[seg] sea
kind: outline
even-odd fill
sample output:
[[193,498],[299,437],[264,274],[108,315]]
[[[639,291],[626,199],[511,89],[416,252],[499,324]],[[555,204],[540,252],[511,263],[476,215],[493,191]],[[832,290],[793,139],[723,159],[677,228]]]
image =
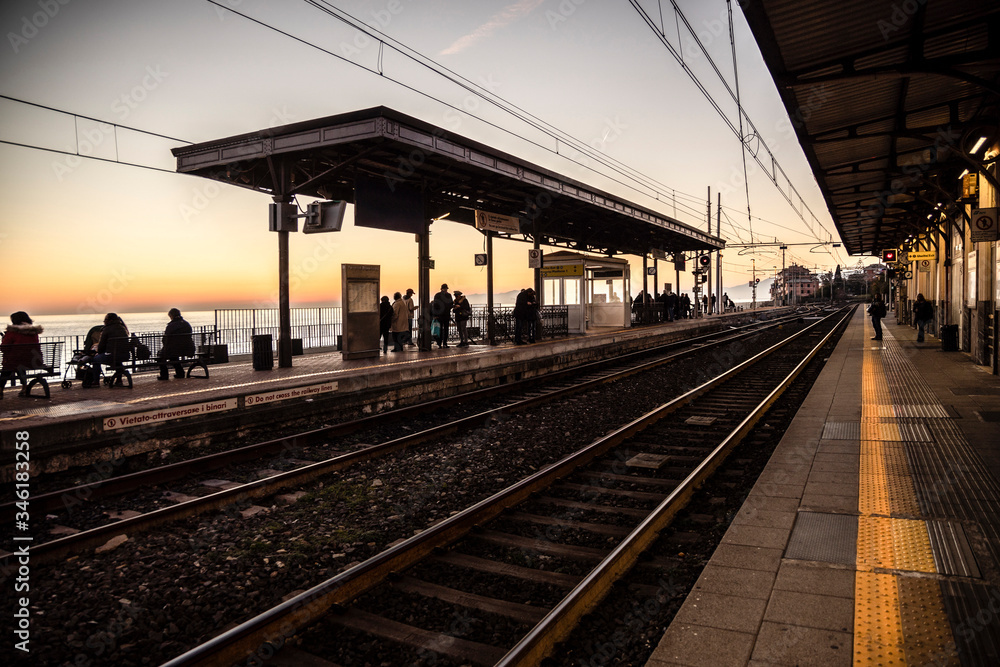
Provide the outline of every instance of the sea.
[[[34,324],[44,326],[41,338],[66,338],[77,336],[83,337],[92,326],[103,324],[104,313],[98,314],[64,314],[31,316]],[[165,311],[159,312],[123,312],[117,313],[124,321],[131,332],[142,333],[151,333],[162,332],[170,320]],[[183,317],[196,329],[201,326],[213,326],[215,322],[215,310],[189,311],[183,313]]]

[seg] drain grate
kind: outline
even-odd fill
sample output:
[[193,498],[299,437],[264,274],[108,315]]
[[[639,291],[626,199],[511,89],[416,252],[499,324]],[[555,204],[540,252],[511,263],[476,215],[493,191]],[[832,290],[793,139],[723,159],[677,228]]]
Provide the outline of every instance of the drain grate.
[[799,512],[785,554],[785,558],[852,565],[856,563],[858,527],[858,517],[853,515],[807,512]]

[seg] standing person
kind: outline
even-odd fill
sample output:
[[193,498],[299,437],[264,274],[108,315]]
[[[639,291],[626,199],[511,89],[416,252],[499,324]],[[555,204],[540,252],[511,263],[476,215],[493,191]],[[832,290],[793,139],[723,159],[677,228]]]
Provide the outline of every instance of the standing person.
[[162,341],[162,345],[157,357],[159,365],[159,373],[158,380],[169,380],[168,361],[174,361],[175,378],[181,379],[185,377],[183,367],[179,362],[179,358],[195,355],[195,345],[192,337],[193,331],[191,325],[183,318],[178,308],[172,308],[167,312],[170,320],[165,329]]
[[131,343],[129,339],[129,331],[123,320],[115,313],[107,313],[104,320],[104,325],[97,349],[98,353],[92,361],[92,371],[89,380],[84,380],[82,387],[88,388],[100,386],[101,370],[101,365],[106,364],[112,368],[124,365],[131,358]]
[[467,347],[469,344],[467,330],[467,323],[471,316],[471,306],[468,300],[461,291],[457,290],[454,293],[454,300],[453,311],[455,315],[455,320],[460,339],[459,347]]
[[887,309],[880,295],[876,294],[873,299],[867,310],[868,313],[871,317],[875,335],[871,340],[882,341],[882,334],[881,319],[887,315]]
[[521,291],[516,298],[514,311],[515,323],[514,343],[517,345],[524,345],[523,334],[527,334],[530,343],[534,343],[534,331],[536,319],[536,302],[533,288],[528,288]]
[[454,304],[452,296],[448,291],[448,284],[442,284],[441,289],[435,296],[431,304],[432,316],[439,321],[440,332],[437,343],[439,348],[448,348],[448,330],[451,312]]
[[399,352],[404,351],[404,343],[406,343],[409,337],[409,321],[408,316],[410,312],[399,292],[394,292],[394,301],[391,306],[390,332],[392,333],[394,343],[393,352]]
[[382,296],[379,308],[379,323],[380,337],[383,342],[383,354],[387,354],[390,338],[394,338],[391,327],[393,316],[393,304],[390,303],[388,296]]
[[407,288],[404,299],[404,305],[406,305],[408,313],[408,320],[407,345],[411,347],[416,347],[416,345],[413,341],[412,335],[414,316],[415,311],[420,307],[415,305],[413,300],[414,290],[411,288]]
[[16,386],[16,379],[20,379],[22,385],[21,396],[27,396],[27,378],[26,371],[43,367],[44,361],[38,335],[44,331],[43,325],[35,325],[26,312],[19,311],[11,314],[11,323],[7,326],[2,338],[3,351],[0,369],[0,393],[8,380],[12,381],[12,386]]
[[934,309],[932,304],[924,298],[923,294],[919,293],[913,309],[914,318],[918,329],[917,342],[923,342],[925,327],[929,325],[932,321],[934,316]]
[[674,321],[678,316],[678,308],[679,302],[678,295],[672,289],[667,295],[666,299],[667,315],[669,321]]
[[682,293],[679,298],[680,313],[680,317],[684,318],[686,319],[690,317],[691,301],[689,295],[686,293]]

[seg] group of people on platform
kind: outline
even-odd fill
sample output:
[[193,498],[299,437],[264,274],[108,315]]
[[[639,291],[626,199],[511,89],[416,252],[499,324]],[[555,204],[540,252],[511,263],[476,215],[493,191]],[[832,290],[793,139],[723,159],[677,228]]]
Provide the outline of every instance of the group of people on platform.
[[382,296],[380,304],[379,317],[380,337],[383,342],[383,353],[388,353],[389,343],[393,344],[393,352],[403,351],[406,346],[415,347],[412,337],[413,320],[415,311],[419,308],[413,301],[414,289],[406,289],[405,296],[399,292],[394,293],[392,303],[387,296]]
[[[469,347],[468,323],[472,315],[472,305],[461,290],[450,291],[446,282],[434,296],[430,304],[431,328],[431,338],[438,348],[449,348],[450,327],[453,321],[456,328],[459,340],[458,347]],[[379,312],[380,337],[384,354],[388,354],[391,343],[393,352],[401,352],[407,347],[416,347],[413,337],[414,314],[419,307],[414,302],[412,289],[407,289],[405,295],[398,292],[394,293],[392,302],[387,295],[381,297]],[[533,288],[528,288],[520,291],[516,299],[514,311],[515,325],[514,340],[515,344],[534,343],[538,335],[539,303]]]
[[[917,297],[914,303],[912,312],[914,323],[917,328],[917,335],[916,342],[924,342],[925,328],[933,322],[934,316],[934,309],[933,304],[926,300],[922,293],[918,293]],[[871,340],[882,341],[883,335],[881,320],[888,315],[888,307],[880,294],[875,294],[867,308],[867,312],[871,318],[874,334]]]
[[[660,304],[665,314],[664,316],[667,321],[673,321],[677,319],[689,319],[695,316],[693,302],[690,296],[686,293],[677,294],[672,291],[661,293],[653,298],[646,290],[641,290],[632,302],[633,313],[640,314],[644,307],[652,307],[654,303]],[[706,295],[701,296],[703,312],[715,312],[718,298],[714,294],[710,296]],[[725,292],[722,297],[723,307],[726,313],[735,309],[735,305]]]
[[[87,370],[82,383],[83,388],[99,387],[103,364],[113,369],[123,366],[131,359],[141,341],[129,332],[127,325],[115,312],[105,314],[103,324],[92,327],[85,336],[83,347],[74,357],[74,363]],[[0,362],[0,378],[3,382],[21,380],[23,396],[27,390],[27,372],[44,368],[45,361],[39,336],[44,330],[41,325],[35,325],[26,312],[18,311],[10,315],[11,320],[2,337],[3,353]],[[167,314],[170,320],[166,326],[156,361],[159,366],[159,380],[170,380],[168,366],[173,365],[177,379],[186,377],[180,359],[196,354],[192,328],[177,308],[171,308]]]

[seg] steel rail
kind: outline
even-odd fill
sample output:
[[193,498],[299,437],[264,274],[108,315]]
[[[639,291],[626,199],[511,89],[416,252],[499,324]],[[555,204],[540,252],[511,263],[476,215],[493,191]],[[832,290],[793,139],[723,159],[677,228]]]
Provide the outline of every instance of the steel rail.
[[462,537],[476,526],[486,522],[607,452],[629,438],[738,374],[753,366],[825,321],[825,318],[809,326],[706,382],[507,488],[338,575],[280,604],[165,663],[162,667],[219,666],[268,657],[301,629],[317,620],[334,608],[345,605],[395,572],[404,570],[432,553]]
[[[710,342],[701,348],[684,350],[676,354],[647,362],[610,375],[593,379],[466,417],[413,434],[351,452],[208,495],[34,545],[31,552],[38,563],[45,563],[74,552],[101,546],[113,537],[138,533],[163,524],[217,510],[238,503],[271,496],[282,490],[302,484],[331,473],[414,446],[429,440],[435,440],[466,427],[475,427],[501,415],[518,412],[610,382],[675,361],[688,354],[732,342],[733,337]],[[757,332],[753,331],[741,335],[750,335]]]
[[[41,512],[65,509],[68,497],[75,504],[92,501],[179,479],[194,473],[199,473],[258,458],[264,455],[301,448],[333,436],[343,435],[376,425],[383,421],[404,420],[412,416],[448,407],[462,401],[481,400],[527,388],[540,383],[558,382],[562,378],[596,372],[614,364],[628,363],[630,359],[644,357],[703,342],[711,344],[729,341],[769,329],[801,316],[796,313],[763,323],[759,322],[721,331],[712,332],[609,359],[589,363],[522,380],[516,383],[493,386],[360,418],[341,423],[161,466],[36,495],[32,499],[32,506]],[[0,503],[0,522],[12,521],[16,510],[16,501]],[[612,378],[626,377],[628,372],[624,371]],[[649,369],[644,365],[634,372]]]
[[497,667],[518,667],[538,664],[553,651],[557,644],[566,639],[582,618],[605,597],[614,583],[635,564],[639,557],[653,542],[679,511],[685,507],[695,492],[711,475],[778,399],[853,313],[853,308],[834,327],[754,410],[717,446],[707,458],[700,464],[593,570],[516,645],[497,663]]

